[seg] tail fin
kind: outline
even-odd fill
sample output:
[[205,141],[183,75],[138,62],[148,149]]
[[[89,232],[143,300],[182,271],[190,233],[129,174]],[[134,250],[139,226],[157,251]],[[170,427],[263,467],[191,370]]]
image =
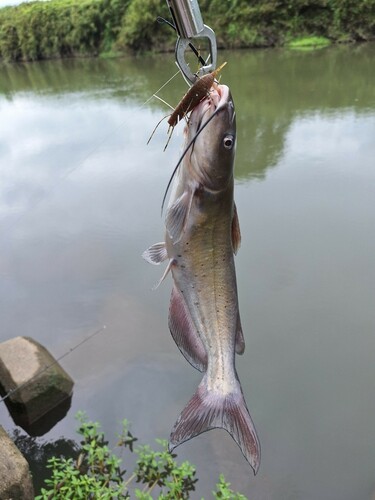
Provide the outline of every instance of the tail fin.
[[224,395],[215,391],[208,390],[207,385],[207,376],[205,375],[200,384],[196,392],[180,415],[171,433],[169,447],[170,451],[184,442],[204,432],[214,428],[223,428],[229,433],[239,446],[244,456],[251,466],[256,475],[260,462],[260,446],[256,431],[245,402],[241,389],[239,381],[237,379],[237,387],[234,392]]

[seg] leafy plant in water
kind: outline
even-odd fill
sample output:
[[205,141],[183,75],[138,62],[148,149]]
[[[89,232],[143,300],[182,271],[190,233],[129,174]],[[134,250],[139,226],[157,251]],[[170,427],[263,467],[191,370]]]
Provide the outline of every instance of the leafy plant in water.
[[[98,423],[88,421],[83,413],[79,411],[77,415],[80,425],[78,432],[82,437],[80,444],[80,452],[77,459],[61,457],[54,457],[49,460],[47,466],[52,472],[51,478],[45,480],[46,487],[41,489],[41,494],[35,499],[85,499],[98,498],[102,499],[123,498],[129,498],[126,485],[123,481],[123,477],[126,472],[121,466],[121,459],[110,450]],[[124,419],[121,440],[121,445],[131,448],[135,439],[127,428],[128,423]]]
[[[45,485],[35,500],[62,499],[99,499],[103,500],[135,498],[142,500],[151,500],[155,498],[162,500],[189,499],[189,493],[195,490],[195,485],[197,481],[195,467],[187,461],[177,464],[176,455],[169,453],[166,440],[156,440],[162,451],[155,451],[148,445],[133,447],[137,438],[133,436],[129,429],[129,424],[127,420],[122,421],[122,431],[118,438],[117,446],[137,455],[137,459],[133,472],[129,475],[122,465],[122,460],[110,449],[103,433],[98,423],[89,421],[84,413],[80,412],[76,415],[79,422],[78,434],[82,437],[78,458],[54,457],[50,458],[47,466],[51,471],[51,477],[45,480]],[[233,492],[222,474],[213,494],[214,498],[228,500],[247,500],[244,495]]]
[[214,496],[214,498],[218,499],[227,500],[247,500],[247,497],[240,493],[236,493],[231,490],[230,487],[230,483],[226,482],[225,478],[223,474],[221,474],[219,478],[219,481],[216,486],[216,491],[212,492]]

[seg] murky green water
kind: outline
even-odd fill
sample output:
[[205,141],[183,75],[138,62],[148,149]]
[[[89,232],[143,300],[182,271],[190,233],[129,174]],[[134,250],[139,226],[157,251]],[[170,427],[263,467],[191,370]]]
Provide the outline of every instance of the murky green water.
[[[259,474],[254,478],[236,445],[224,431],[214,430],[178,448],[179,457],[196,463],[200,479],[195,498],[208,497],[219,472],[224,472],[234,488],[246,493],[251,500],[360,500],[371,499],[375,485],[375,123],[375,45],[331,48],[315,52],[259,51],[220,54],[220,59],[229,61],[222,78],[231,87],[237,108],[238,132],[236,196],[243,236],[242,247],[236,260],[242,321],[247,343],[245,355],[238,359],[238,369],[247,402],[259,433],[263,456]],[[163,154],[167,125],[163,122],[149,146],[144,145],[157,120],[169,111],[158,101],[142,104],[176,71],[172,56],[104,61],[83,60],[0,67],[0,319],[0,341],[16,335],[31,335],[59,356],[105,324],[107,328],[61,362],[76,382],[72,410],[45,438],[74,437],[74,413],[82,408],[111,435],[118,429],[121,418],[131,419],[134,433],[145,442],[157,437],[167,438],[173,423],[201,378],[185,361],[171,339],[166,323],[171,282],[167,279],[157,291],[150,291],[162,272],[139,258],[144,249],[161,238],[164,228],[159,209],[167,180],[178,158],[182,142],[182,127],[176,130],[168,150]],[[160,95],[175,105],[185,88],[178,77]],[[0,407],[0,422],[9,430],[13,425],[4,407]]]

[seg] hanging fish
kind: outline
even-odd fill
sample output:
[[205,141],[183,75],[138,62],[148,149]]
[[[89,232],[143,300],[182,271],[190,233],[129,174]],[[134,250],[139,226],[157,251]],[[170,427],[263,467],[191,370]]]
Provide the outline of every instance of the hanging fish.
[[197,435],[214,428],[223,428],[229,432],[256,473],[260,462],[260,446],[252,420],[248,411],[235,367],[235,353],[242,354],[245,348],[239,312],[234,256],[240,245],[240,230],[236,208],[233,197],[234,179],[233,173],[236,141],[235,108],[228,86],[215,84],[208,95],[193,109],[185,130],[185,149],[174,179],[170,201],[167,209],[165,241],[154,245],[144,252],[143,257],[149,262],[154,264],[169,261],[163,280],[170,270],[174,281],[169,312],[169,328],[178,347],[187,360],[197,369],[205,374],[195,393],[178,418],[170,437],[170,450]]

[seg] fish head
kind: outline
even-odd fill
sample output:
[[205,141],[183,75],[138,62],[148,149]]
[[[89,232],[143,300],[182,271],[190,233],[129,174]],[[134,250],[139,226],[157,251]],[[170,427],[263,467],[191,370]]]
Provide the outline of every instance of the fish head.
[[187,156],[190,168],[199,182],[207,188],[213,190],[219,190],[224,189],[232,178],[236,145],[236,129],[235,110],[232,96],[229,89],[226,85],[215,84],[211,89],[210,94],[197,105],[191,113],[186,130],[186,145],[192,143],[190,152]]

